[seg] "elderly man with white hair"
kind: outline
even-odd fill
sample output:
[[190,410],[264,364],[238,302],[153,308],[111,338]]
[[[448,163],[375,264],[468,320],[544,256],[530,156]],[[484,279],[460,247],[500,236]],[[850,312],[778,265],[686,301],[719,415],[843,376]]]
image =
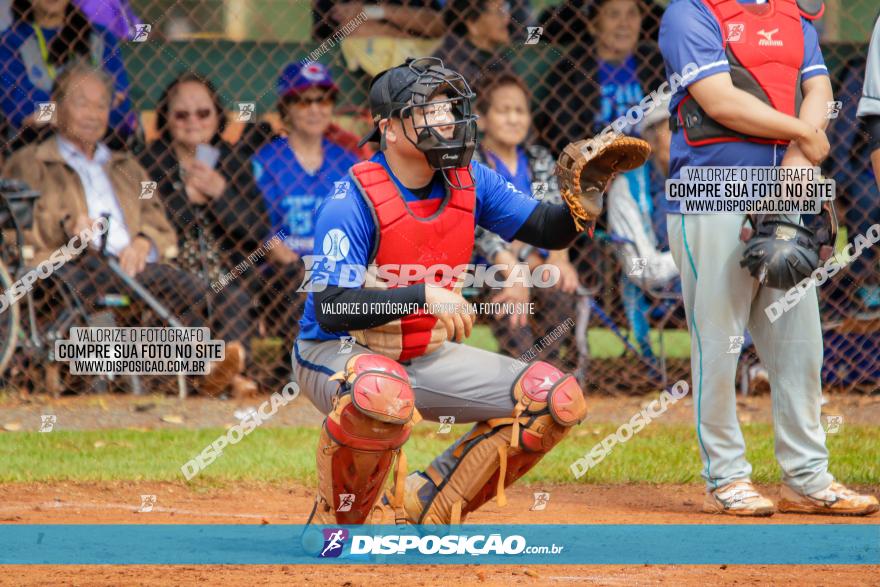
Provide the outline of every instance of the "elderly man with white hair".
[[[82,234],[102,216],[109,220],[107,235],[95,234],[91,250],[57,268],[56,275],[76,290],[88,307],[100,307],[100,300],[109,292],[128,292],[127,286],[110,268],[104,255],[94,253],[103,244],[105,256],[116,258],[122,270],[146,289],[187,326],[203,326],[208,320],[207,301],[214,297],[202,280],[171,265],[177,254],[177,236],[169,222],[160,199],[143,193],[152,183],[146,172],[130,153],[110,150],[102,141],[107,129],[113,94],[112,82],[104,72],[85,63],[77,63],[65,69],[56,80],[52,96],[55,105],[56,133],[42,142],[27,146],[14,153],[3,169],[3,175],[22,180],[41,193],[34,210],[33,229],[26,233],[26,244],[34,250],[31,263],[35,265],[47,259],[66,244],[74,234]],[[227,339],[224,361],[213,363],[211,371],[199,384],[199,390],[212,395],[231,389],[232,395],[244,395],[257,391],[254,382],[244,376],[245,349],[240,332],[233,331],[215,316],[210,321],[213,337]],[[249,303],[247,298],[231,283],[222,294],[235,297],[242,309]]]

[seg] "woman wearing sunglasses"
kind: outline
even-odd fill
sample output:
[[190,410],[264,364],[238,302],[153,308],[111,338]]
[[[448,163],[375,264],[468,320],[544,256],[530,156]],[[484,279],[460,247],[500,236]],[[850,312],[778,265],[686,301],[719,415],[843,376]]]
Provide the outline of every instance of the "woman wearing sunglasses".
[[311,255],[314,247],[315,213],[320,204],[336,192],[334,182],[346,179],[348,168],[359,160],[355,150],[356,136],[351,142],[351,149],[338,142],[347,134],[331,123],[338,90],[327,67],[317,62],[293,62],[285,68],[277,82],[278,108],[284,135],[276,137],[256,152],[252,158],[253,171],[268,210],[273,234],[282,234],[284,245],[273,248],[268,255],[273,264],[263,269],[267,282],[263,292],[264,311],[272,317],[271,322],[291,347],[297,333],[296,325],[305,301],[294,293],[302,281],[303,271],[302,255]]
[[[257,272],[246,257],[260,249],[269,232],[265,209],[247,162],[220,137],[226,125],[224,111],[213,83],[195,73],[188,72],[175,79],[165,90],[158,105],[156,125],[159,136],[140,157],[142,165],[156,184],[156,196],[162,199],[169,218],[178,235],[179,245],[178,265],[185,270],[197,274],[213,286],[212,312],[223,317],[226,330],[213,336],[240,341],[245,347],[258,326],[249,297],[245,292],[245,284],[256,278]],[[253,383],[240,377],[234,384],[233,393],[252,392]],[[226,277],[238,265],[237,280],[227,283]]]

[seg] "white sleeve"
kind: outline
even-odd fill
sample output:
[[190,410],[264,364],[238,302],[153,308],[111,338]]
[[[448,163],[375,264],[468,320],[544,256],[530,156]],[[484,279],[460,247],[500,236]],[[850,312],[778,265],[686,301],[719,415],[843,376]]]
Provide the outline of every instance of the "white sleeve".
[[645,266],[641,276],[632,278],[635,284],[653,289],[661,287],[679,275],[671,253],[658,251],[656,238],[650,226],[645,226],[638,206],[629,189],[629,184],[625,177],[620,176],[613,181],[608,194],[608,218],[609,228],[612,234],[626,239],[634,243],[622,246],[622,260],[624,269],[628,274],[632,267],[634,258],[645,258]]

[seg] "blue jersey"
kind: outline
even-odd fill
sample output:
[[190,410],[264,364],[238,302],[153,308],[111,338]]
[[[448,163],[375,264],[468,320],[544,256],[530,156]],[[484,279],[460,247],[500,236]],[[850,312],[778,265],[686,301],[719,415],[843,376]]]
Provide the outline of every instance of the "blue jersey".
[[628,110],[642,99],[644,92],[637,74],[637,63],[634,56],[630,56],[622,64],[615,64],[600,60],[598,64],[598,82],[601,92],[600,109],[596,114],[596,122],[600,128],[606,126],[621,116],[625,116]]
[[[673,0],[663,15],[659,35],[659,44],[663,55],[667,79],[674,73],[683,75],[686,65],[694,62],[697,66],[696,75],[685,80],[685,86],[677,90],[670,103],[670,111],[674,116],[678,105],[686,94],[686,86],[710,76],[731,71],[724,48],[721,30],[717,20],[701,0]],[[678,131],[671,138],[669,178],[678,179],[682,166],[774,166],[780,163],[785,151],[784,146],[742,142],[725,142],[690,148],[684,140],[683,133]],[[818,34],[812,24],[801,18],[804,37],[804,53],[801,71],[803,81],[818,75],[829,75],[818,43]],[[668,212],[678,212],[679,202],[669,202]],[[755,4],[751,1],[742,4]]]
[[279,137],[261,148],[252,158],[254,176],[266,202],[272,228],[275,234],[283,230],[286,245],[299,255],[310,254],[314,248],[315,212],[327,195],[333,193],[334,183],[345,175],[348,169],[358,161],[357,157],[348,151],[326,139],[322,142],[324,157],[321,167],[314,173],[310,173],[302,168],[286,138]]
[[[334,191],[319,208],[317,215],[314,252],[316,259],[331,259],[333,263],[325,264],[322,279],[326,276],[326,285],[335,286],[345,283],[342,274],[346,265],[368,266],[377,230],[370,208],[349,176]],[[472,163],[471,170],[476,190],[475,223],[510,241],[538,204],[537,200],[520,191],[494,171],[479,163]],[[300,326],[300,339],[335,340],[348,333],[343,332],[331,333],[325,331],[318,325],[315,314],[313,294],[309,292]],[[400,183],[389,170],[389,175],[406,202],[418,201],[418,197]],[[446,184],[439,178],[434,181],[429,199],[440,199],[446,196]],[[389,169],[383,154],[378,152],[371,160]],[[443,242],[436,245],[442,248]]]
[[501,159],[489,150],[485,150],[485,156],[492,162],[494,170],[504,179],[513,184],[516,189],[531,196],[532,182],[528,157],[523,147],[519,146],[516,148],[517,158],[517,171],[515,174],[511,172]]

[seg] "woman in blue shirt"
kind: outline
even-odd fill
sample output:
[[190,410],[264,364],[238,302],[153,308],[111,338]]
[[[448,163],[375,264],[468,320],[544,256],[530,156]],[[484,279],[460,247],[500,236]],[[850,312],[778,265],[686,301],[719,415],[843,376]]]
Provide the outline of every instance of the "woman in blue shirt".
[[287,136],[279,136],[261,148],[252,158],[253,171],[266,203],[274,233],[284,231],[288,254],[281,259],[282,250],[274,255],[284,262],[296,262],[302,254],[311,254],[313,248],[314,216],[319,205],[334,192],[334,182],[345,178],[348,168],[359,160],[355,154],[330,141],[325,136],[331,124],[333,108],[338,90],[325,66],[315,62],[303,64],[296,62],[287,66],[278,81],[279,111]]
[[298,332],[296,321],[302,315],[304,299],[295,293],[303,278],[302,255],[311,255],[313,250],[316,212],[320,205],[337,191],[335,183],[346,180],[348,169],[360,159],[352,152],[326,138],[332,123],[332,115],[338,89],[326,67],[316,62],[304,63],[295,62],[288,65],[282,73],[277,84],[279,99],[278,108],[286,135],[276,137],[257,151],[252,158],[253,173],[268,211],[273,234],[282,237],[284,245],[272,248],[268,253],[269,264],[263,268],[262,301],[264,312],[272,316],[272,325],[291,347]]
[[80,10],[68,0],[14,0],[12,5],[13,25],[0,36],[0,107],[12,134],[16,135],[28,128],[35,129],[51,119],[51,111],[41,111],[37,105],[42,102],[49,103],[53,83],[59,71],[74,60],[86,60],[103,68],[114,80],[115,90],[108,138],[123,141],[133,133],[137,125],[129,96],[129,82],[121,56],[118,41],[107,29],[89,22]]

